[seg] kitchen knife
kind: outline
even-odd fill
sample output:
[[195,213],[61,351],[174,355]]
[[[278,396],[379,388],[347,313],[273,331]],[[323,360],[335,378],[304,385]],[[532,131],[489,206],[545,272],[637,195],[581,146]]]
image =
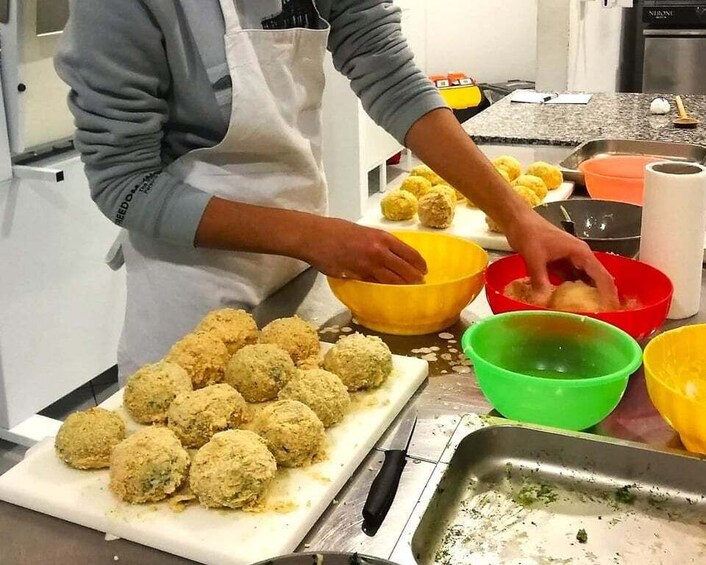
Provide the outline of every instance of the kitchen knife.
[[390,448],[385,451],[383,464],[372,484],[363,509],[363,532],[370,536],[374,536],[385,518],[396,495],[401,475],[406,463],[406,456],[417,422],[417,415],[416,411],[412,411],[404,417],[390,443]]

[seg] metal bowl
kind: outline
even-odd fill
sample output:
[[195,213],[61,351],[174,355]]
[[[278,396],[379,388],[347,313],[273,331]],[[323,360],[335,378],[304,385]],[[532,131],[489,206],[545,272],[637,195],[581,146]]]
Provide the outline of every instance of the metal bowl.
[[620,202],[586,199],[573,199],[565,201],[547,203],[539,205],[535,209],[540,215],[558,227],[562,229],[562,222],[565,218],[561,208],[565,209],[575,226],[576,236],[585,241],[592,250],[612,253],[631,258],[638,256],[640,245],[642,208],[636,205]]
[[263,561],[254,565],[397,565],[394,563],[380,558],[351,553],[316,552],[314,553],[302,553],[279,557]]

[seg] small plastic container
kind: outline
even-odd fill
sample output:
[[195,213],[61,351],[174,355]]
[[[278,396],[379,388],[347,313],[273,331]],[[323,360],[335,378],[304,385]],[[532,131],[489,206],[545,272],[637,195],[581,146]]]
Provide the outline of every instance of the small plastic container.
[[[667,276],[657,269],[639,261],[612,254],[596,252],[595,256],[614,277],[620,298],[635,299],[641,306],[634,309],[600,313],[576,312],[611,324],[621,329],[637,340],[641,340],[649,336],[663,324],[670,309],[673,292],[673,285]],[[489,267],[486,274],[486,293],[489,304],[494,314],[527,310],[547,311],[547,309],[515,300],[504,295],[504,290],[511,282],[528,276],[526,264],[520,255],[512,255],[498,260]],[[562,282],[554,278],[550,279],[555,284]]]
[[586,429],[600,422],[612,412],[621,400],[630,377],[641,365],[642,351],[638,343],[624,332],[610,325],[588,317],[556,312],[515,312],[488,318],[470,327],[462,337],[463,352],[473,361],[478,382],[483,393],[496,410],[509,419],[572,430]]
[[371,283],[347,279],[328,278],[329,284],[335,296],[351,310],[356,321],[367,328],[383,333],[398,335],[421,335],[437,332],[454,324],[459,318],[461,311],[478,296],[483,287],[485,270],[488,264],[488,254],[478,245],[456,237],[429,232],[403,231],[392,234],[418,251],[427,262],[428,272],[423,285],[390,285]]
[[669,425],[677,431],[685,447],[690,451],[706,455],[706,364],[706,324],[684,327],[664,333],[654,339],[646,348],[644,354],[644,362],[646,382],[649,395],[654,405]]
[[643,202],[645,177],[645,169],[648,164],[664,160],[659,158],[648,156],[626,155],[597,157],[583,162],[579,165],[579,169],[584,176],[586,187],[590,196],[595,199],[623,202],[630,203],[642,206]]

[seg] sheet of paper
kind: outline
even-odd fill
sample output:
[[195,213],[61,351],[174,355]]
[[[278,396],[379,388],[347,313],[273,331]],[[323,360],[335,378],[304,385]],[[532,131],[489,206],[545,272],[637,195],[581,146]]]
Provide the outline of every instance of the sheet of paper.
[[538,92],[527,90],[517,90],[512,93],[511,98],[511,102],[519,103],[550,104],[587,104],[592,98],[592,94],[559,94],[547,92]]
[[591,100],[592,96],[591,94],[561,94],[555,97],[554,97],[546,102],[548,104],[587,104]]

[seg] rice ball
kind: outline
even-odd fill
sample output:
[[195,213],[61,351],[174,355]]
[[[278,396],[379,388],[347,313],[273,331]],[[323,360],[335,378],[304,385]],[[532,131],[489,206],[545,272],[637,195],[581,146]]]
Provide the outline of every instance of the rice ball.
[[445,182],[443,178],[440,176],[427,165],[420,165],[413,168],[410,173],[411,176],[421,177],[426,179],[433,185],[441,184]]
[[493,166],[497,169],[505,171],[511,182],[522,174],[522,166],[519,160],[510,156],[500,156],[492,161]]
[[175,398],[168,410],[168,426],[176,435],[185,447],[198,448],[205,444],[215,433],[242,426],[247,421],[247,406],[241,394],[228,384],[216,384],[192,392],[181,394]]
[[185,370],[176,364],[165,362],[160,362],[155,364],[146,365],[128,378],[124,391],[123,404],[134,420],[142,424],[164,423],[167,419],[167,411],[174,398],[179,394],[193,390],[191,379]]
[[420,200],[418,214],[420,222],[423,226],[438,229],[444,229],[450,227],[454,219],[456,206],[455,197],[448,194],[442,191],[432,191]]
[[350,392],[378,387],[392,374],[392,355],[387,345],[379,338],[356,333],[341,338],[326,354],[324,358],[324,368],[338,376]]
[[403,182],[400,188],[401,191],[405,191],[410,193],[418,200],[427,194],[432,188],[432,183],[427,179],[421,176],[408,176]]
[[404,221],[412,219],[417,214],[418,204],[416,197],[406,190],[391,191],[383,197],[380,204],[382,213],[385,218],[392,221]]
[[62,424],[55,439],[55,450],[58,457],[70,466],[79,469],[98,469],[108,467],[112,451],[126,436],[125,422],[116,413],[100,408],[89,408],[91,409],[70,414]]
[[311,324],[298,317],[298,316],[275,320],[263,328],[261,335],[261,342],[278,346],[289,354],[296,365],[307,360],[320,354],[320,344],[316,328]]
[[548,189],[541,177],[525,174],[520,176],[512,183],[513,187],[522,186],[527,188],[533,191],[541,202],[548,195]]
[[193,388],[198,389],[222,381],[224,376],[226,366],[230,358],[227,348],[223,341],[211,333],[203,332],[196,332],[188,334],[173,346],[165,357],[165,361],[178,365],[186,370],[192,380]]
[[296,400],[306,405],[314,411],[326,428],[331,427],[342,421],[350,406],[350,397],[346,387],[337,375],[321,369],[301,371],[279,392],[279,400]]
[[322,422],[310,408],[300,402],[292,400],[280,400],[264,408],[255,421],[254,430],[263,437],[269,449],[273,454],[279,466],[286,467],[301,467],[311,464],[324,450],[326,438],[324,426]]
[[210,312],[200,323],[194,331],[211,333],[223,342],[231,356],[244,346],[254,344],[258,342],[258,327],[253,317],[247,311],[227,308]]
[[532,175],[541,178],[549,190],[554,190],[559,188],[563,182],[563,174],[559,168],[543,161],[538,161],[529,166],[525,172],[526,175]]
[[244,347],[233,356],[226,369],[225,382],[232,386],[242,394],[246,401],[256,403],[275,399],[280,391],[291,379],[296,373],[297,369],[288,353],[276,345],[266,344],[258,344]]
[[214,435],[208,443],[201,447],[194,457],[190,474],[190,487],[203,506],[210,508],[226,507],[231,508],[251,507],[259,501],[275,477],[277,466],[275,458],[268,449],[264,439],[251,431],[239,430],[228,430]]
[[173,432],[163,427],[152,427],[140,431],[130,436],[115,447],[110,460],[110,479],[109,488],[120,500],[133,504],[159,501],[174,493],[182,484],[187,477],[190,461],[189,455]]

